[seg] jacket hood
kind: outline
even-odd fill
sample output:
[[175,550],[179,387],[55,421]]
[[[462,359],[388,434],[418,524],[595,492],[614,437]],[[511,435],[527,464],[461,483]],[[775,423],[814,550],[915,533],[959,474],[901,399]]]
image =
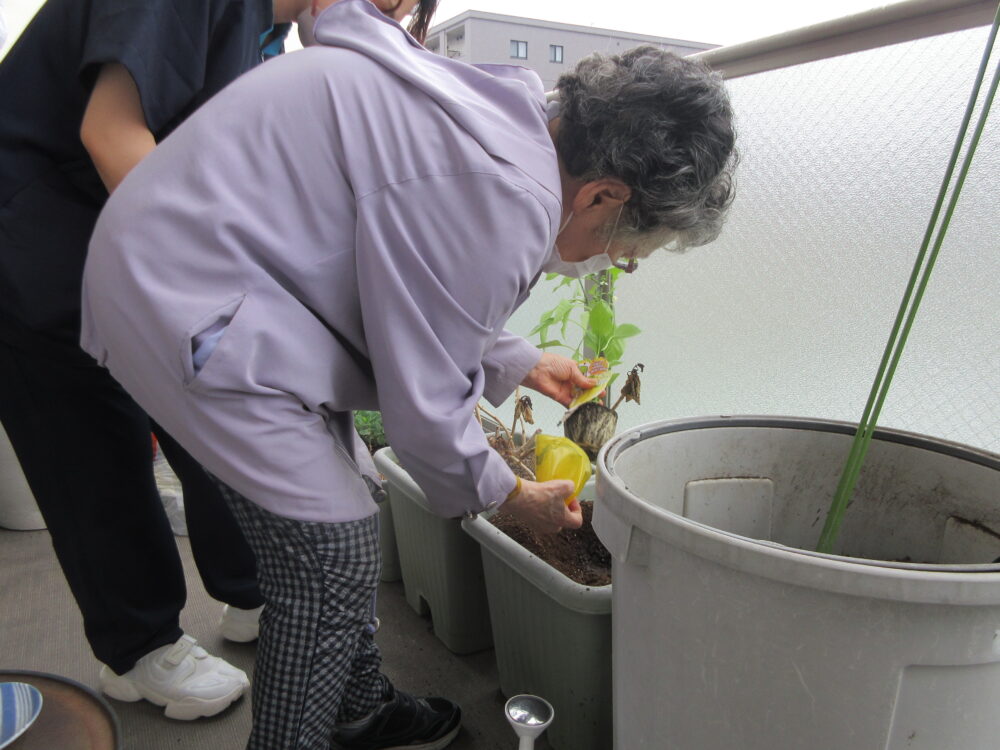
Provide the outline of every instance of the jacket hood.
[[545,89],[537,74],[525,68],[503,65],[469,65],[431,52],[414,39],[399,23],[385,16],[368,0],[339,0],[318,15],[313,32],[318,44],[353,50],[375,61],[432,98],[490,154],[517,166],[561,201],[561,188],[555,149],[547,128]]

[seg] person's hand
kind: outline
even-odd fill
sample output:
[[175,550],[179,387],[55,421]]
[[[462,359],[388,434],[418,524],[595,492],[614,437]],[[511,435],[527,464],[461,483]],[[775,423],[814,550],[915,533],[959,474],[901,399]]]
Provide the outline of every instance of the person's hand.
[[566,500],[576,487],[572,481],[564,480],[555,480],[539,483],[522,479],[521,489],[516,495],[502,504],[501,510],[514,516],[534,531],[541,534],[554,534],[565,528],[578,529],[583,523],[582,511],[579,502],[575,498],[567,507]]
[[587,389],[595,386],[597,382],[584,376],[575,360],[555,353],[545,352],[524,379],[521,384],[552,398],[565,406],[571,402],[577,389]]

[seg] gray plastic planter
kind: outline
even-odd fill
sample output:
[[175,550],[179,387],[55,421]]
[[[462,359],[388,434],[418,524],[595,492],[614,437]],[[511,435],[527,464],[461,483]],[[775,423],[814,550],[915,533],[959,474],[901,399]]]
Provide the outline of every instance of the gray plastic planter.
[[[555,720],[546,732],[552,746],[558,750],[608,750],[611,746],[611,585],[596,588],[577,584],[532,554],[481,516],[462,522],[465,529],[481,546],[501,691],[507,698],[520,693],[536,694],[548,700],[555,709]],[[593,498],[593,484],[588,484],[581,493],[583,499]]]
[[617,436],[600,454],[595,528],[614,556],[614,673],[615,747],[621,750],[800,750],[985,750],[1000,746],[1000,564],[1000,455],[888,429],[877,431],[840,536],[838,555],[820,555],[814,549],[853,435],[854,425],[792,418],[732,417],[682,420],[645,425]]
[[479,548],[462,530],[460,520],[440,518],[432,513],[426,497],[419,487],[400,465],[390,447],[375,453],[374,459],[377,469],[385,478],[383,485],[388,493],[401,573],[407,602],[420,615],[431,613],[435,635],[454,653],[466,654],[491,648],[492,637]]
[[380,580],[384,582],[395,582],[401,580],[402,576],[397,544],[395,534],[395,528],[391,505],[388,498],[387,488],[384,498],[378,501],[379,513],[379,538],[382,563],[382,569]]

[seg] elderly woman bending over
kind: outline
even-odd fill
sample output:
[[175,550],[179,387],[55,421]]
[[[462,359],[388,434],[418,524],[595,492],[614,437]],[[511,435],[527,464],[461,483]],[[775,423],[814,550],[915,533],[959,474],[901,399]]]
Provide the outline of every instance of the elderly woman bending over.
[[499,404],[521,383],[566,404],[575,387],[589,384],[570,359],[543,353],[503,328],[543,271],[583,274],[639,258],[664,245],[680,249],[715,238],[732,192],[734,138],[730,106],[719,79],[702,66],[649,47],[613,57],[592,57],[560,80],[558,95],[548,106],[537,75],[519,68],[473,66],[432,54],[365,0],[342,0],[321,13],[314,28],[318,46],[268,63],[230,86],[186,122],[130,174],[111,198],[94,233],[85,276],[83,344],[219,481],[256,555],[265,597],[254,689],[252,748],[322,748],[445,747],[459,729],[460,709],[445,698],[416,699],[394,688],[379,671],[380,657],[372,638],[372,604],[379,572],[373,466],[351,423],[353,409],[379,409],[398,458],[442,516],[455,517],[501,505],[543,533],[581,525],[579,504],[565,505],[571,482],[519,482],[486,441],[472,411],[481,396]]

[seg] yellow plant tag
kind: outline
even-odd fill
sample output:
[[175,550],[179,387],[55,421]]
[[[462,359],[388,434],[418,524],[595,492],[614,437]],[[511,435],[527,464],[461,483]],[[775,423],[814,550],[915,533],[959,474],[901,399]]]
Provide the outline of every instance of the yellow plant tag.
[[584,375],[597,381],[597,385],[589,389],[580,391],[568,406],[568,412],[573,410],[584,403],[595,400],[605,389],[612,376],[607,359],[602,357],[581,361],[580,364],[584,366]]
[[566,500],[567,505],[576,498],[592,474],[590,458],[577,444],[565,437],[537,434],[535,438],[536,442],[536,480],[542,482],[557,479],[565,479],[575,482],[574,492]]

